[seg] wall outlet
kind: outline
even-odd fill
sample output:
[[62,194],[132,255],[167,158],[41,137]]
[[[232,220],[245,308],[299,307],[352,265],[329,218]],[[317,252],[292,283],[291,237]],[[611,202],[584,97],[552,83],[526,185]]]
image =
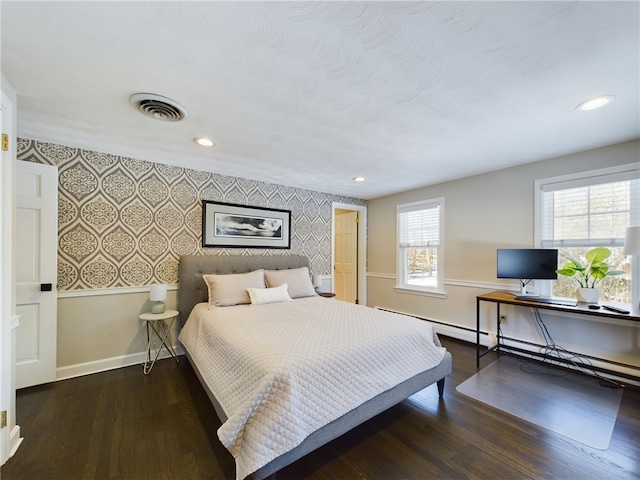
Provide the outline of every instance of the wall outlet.
[[500,317],[500,323],[503,324],[507,323],[507,315],[505,314],[501,314]]

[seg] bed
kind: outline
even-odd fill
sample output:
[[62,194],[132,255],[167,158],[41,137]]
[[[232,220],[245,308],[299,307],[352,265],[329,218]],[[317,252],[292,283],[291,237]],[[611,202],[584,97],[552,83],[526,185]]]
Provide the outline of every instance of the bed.
[[[180,258],[178,296],[181,330],[179,339],[192,366],[222,423],[217,435],[236,460],[236,478],[263,479],[435,382],[442,396],[445,378],[451,371],[451,356],[441,345],[430,324],[414,318],[316,296],[309,278],[308,258],[295,255],[261,256],[185,255]],[[249,293],[249,301],[240,302],[234,296],[243,282],[261,282],[263,288],[246,288],[243,293]],[[399,334],[405,328],[413,334]],[[379,362],[371,372],[365,369]]]

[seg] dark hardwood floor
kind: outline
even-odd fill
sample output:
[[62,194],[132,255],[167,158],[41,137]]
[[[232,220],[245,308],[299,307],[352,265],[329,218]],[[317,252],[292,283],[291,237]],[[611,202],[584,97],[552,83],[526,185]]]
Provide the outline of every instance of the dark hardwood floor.
[[[447,379],[444,398],[440,399],[433,385],[277,473],[274,479],[510,479],[640,479],[640,389],[629,387],[625,389],[610,448],[605,451],[596,450],[488,407],[458,393],[455,387],[475,373],[475,349],[473,345],[443,337],[442,342],[452,353],[454,361],[453,374]],[[21,390],[17,394],[17,415],[24,441],[15,455],[0,470],[2,480],[65,479],[234,479],[234,460],[217,439],[216,431],[220,423],[186,358],[181,357],[180,365],[169,359],[157,363],[150,375],[144,376],[140,365]],[[483,358],[483,365],[492,362],[492,354]]]

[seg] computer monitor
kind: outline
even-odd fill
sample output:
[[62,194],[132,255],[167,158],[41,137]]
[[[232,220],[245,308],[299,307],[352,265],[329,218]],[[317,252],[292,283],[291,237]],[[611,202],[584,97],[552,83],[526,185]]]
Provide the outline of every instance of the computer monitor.
[[522,294],[526,294],[526,286],[532,279],[557,279],[556,269],[558,268],[558,249],[497,249],[497,278],[511,278],[520,279],[522,286]]

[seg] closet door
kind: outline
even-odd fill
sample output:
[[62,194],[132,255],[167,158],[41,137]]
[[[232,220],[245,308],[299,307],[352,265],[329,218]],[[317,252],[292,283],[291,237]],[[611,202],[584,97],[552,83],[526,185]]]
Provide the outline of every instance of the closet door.
[[18,161],[16,171],[16,215],[15,219],[16,264],[16,311],[20,316],[20,323],[16,332],[16,389],[56,381],[57,300],[57,188],[58,180],[57,167],[28,162]]
[[357,295],[357,287],[358,273],[357,269],[358,249],[358,212],[353,211],[336,215],[335,220],[335,248],[334,281],[335,294],[337,299],[352,303],[356,303]]

